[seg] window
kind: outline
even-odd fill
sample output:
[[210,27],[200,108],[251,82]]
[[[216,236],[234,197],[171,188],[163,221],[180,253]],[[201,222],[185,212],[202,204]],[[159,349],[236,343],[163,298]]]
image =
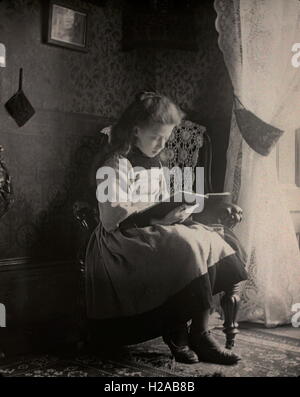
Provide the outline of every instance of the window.
[[293,220],[296,231],[299,235],[300,231],[300,128],[291,133],[283,134],[277,146],[275,153],[279,181],[286,195],[287,203],[289,209]]

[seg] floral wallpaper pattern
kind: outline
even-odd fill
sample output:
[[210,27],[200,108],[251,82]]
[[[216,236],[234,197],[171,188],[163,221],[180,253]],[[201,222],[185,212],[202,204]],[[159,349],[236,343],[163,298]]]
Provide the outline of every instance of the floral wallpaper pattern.
[[116,117],[126,104],[130,102],[133,94],[142,87],[148,84],[148,80],[151,76],[144,64],[150,65],[146,55],[139,52],[121,52],[122,18],[122,11],[119,2],[114,0],[107,1],[107,5],[103,7],[98,7],[83,1],[77,0],[70,1],[71,5],[83,8],[88,11],[88,53],[83,53],[42,43],[42,34],[41,21],[44,2],[37,0],[3,0],[0,5],[0,27],[1,39],[7,47],[7,67],[4,73],[3,90],[3,99],[9,98],[17,86],[18,70],[22,63],[24,70],[24,86],[30,94],[31,102],[38,108],[69,112],[86,113]]

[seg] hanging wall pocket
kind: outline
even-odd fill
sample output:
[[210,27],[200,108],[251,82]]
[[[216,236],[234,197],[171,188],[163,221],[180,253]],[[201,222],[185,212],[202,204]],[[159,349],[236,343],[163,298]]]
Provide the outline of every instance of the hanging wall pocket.
[[23,69],[21,68],[19,72],[19,88],[17,92],[6,102],[5,106],[8,112],[14,119],[20,128],[22,126],[34,115],[35,111],[31,104],[25,95],[22,88],[23,78]]
[[238,97],[235,96],[235,100],[243,107],[238,109],[235,102],[235,114],[237,123],[241,134],[249,146],[255,151],[263,156],[267,156],[271,151],[276,144],[279,139],[284,132],[284,131],[277,128],[265,122],[259,118],[253,113],[245,108],[241,102]]

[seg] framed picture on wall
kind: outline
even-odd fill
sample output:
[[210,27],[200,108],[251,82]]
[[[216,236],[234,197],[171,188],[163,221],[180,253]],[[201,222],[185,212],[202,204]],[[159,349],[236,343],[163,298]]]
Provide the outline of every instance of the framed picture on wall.
[[87,12],[78,8],[76,8],[60,1],[50,0],[47,15],[46,27],[47,27],[46,43],[64,47],[75,50],[83,51],[87,51]]

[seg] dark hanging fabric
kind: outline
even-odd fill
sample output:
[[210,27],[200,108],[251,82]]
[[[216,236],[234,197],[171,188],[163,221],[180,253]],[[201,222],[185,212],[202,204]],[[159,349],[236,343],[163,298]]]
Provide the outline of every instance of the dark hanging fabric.
[[196,37],[196,23],[195,10],[198,4],[197,0],[172,1],[168,0],[161,1],[153,0],[148,1],[132,0],[126,0],[123,8],[122,21],[122,46],[123,50],[132,50],[138,48],[150,48],[171,49],[187,51],[197,51],[199,46]]
[[265,156],[269,155],[269,154],[281,136],[285,132],[265,122],[259,118],[253,113],[245,108],[241,102],[238,97],[235,96],[235,100],[240,103],[243,108],[237,109],[235,102],[235,108],[234,112],[236,117],[237,124],[241,133],[241,134],[249,146],[255,151],[261,155]]

